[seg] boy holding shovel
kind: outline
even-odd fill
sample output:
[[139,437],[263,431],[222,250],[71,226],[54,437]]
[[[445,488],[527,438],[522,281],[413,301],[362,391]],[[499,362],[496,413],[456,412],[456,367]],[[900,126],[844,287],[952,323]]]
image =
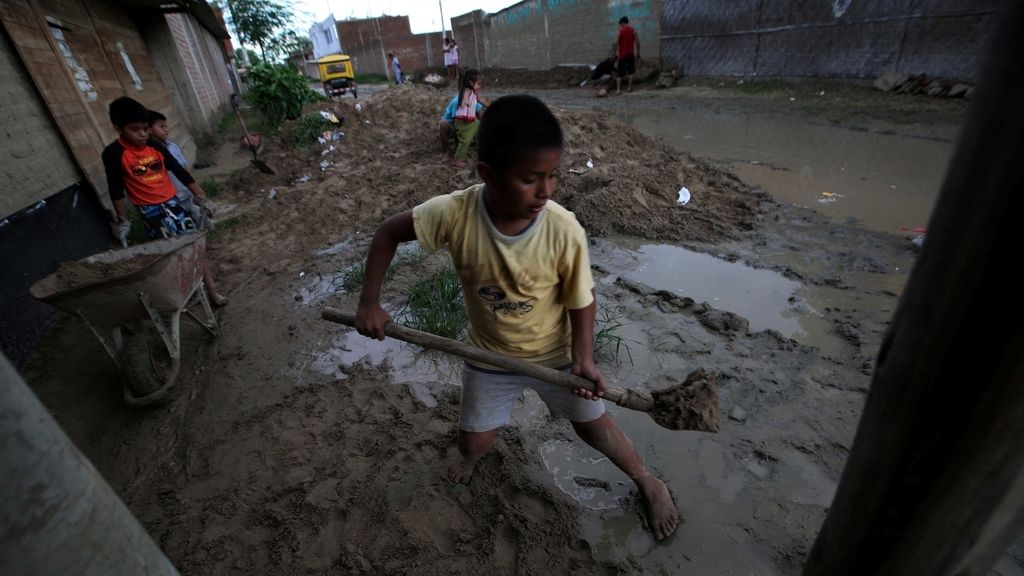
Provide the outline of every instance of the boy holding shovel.
[[467,363],[463,384],[457,454],[453,456],[448,475],[453,482],[469,483],[477,461],[492,447],[498,428],[506,424],[517,400],[527,386],[537,391],[554,416],[568,418],[580,438],[605,455],[635,482],[645,502],[649,527],[658,541],[675,531],[680,517],[666,485],[647,470],[631,441],[606,412],[600,397],[608,386],[593,360],[592,337],[596,309],[585,232],[571,213],[552,201],[563,147],[563,134],[556,118],[541,101],[529,96],[507,96],[494,101],[484,114],[478,134],[479,158],[477,169],[484,183],[432,199],[412,209],[389,218],[377,229],[367,258],[366,275],[356,319],[358,332],[381,340],[390,317],[378,303],[384,275],[399,243],[417,239],[428,253],[447,245],[460,277],[470,322],[468,341],[473,345],[549,367],[566,369],[595,383],[594,389],[567,390],[547,383],[473,363]]

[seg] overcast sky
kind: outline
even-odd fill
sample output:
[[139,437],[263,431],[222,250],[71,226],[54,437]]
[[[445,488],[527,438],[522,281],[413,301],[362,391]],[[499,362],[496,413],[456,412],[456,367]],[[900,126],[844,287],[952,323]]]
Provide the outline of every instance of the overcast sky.
[[518,2],[518,0],[440,0],[395,0],[318,0],[300,0],[293,3],[296,14],[296,21],[300,30],[306,31],[312,23],[322,21],[332,12],[337,20],[385,15],[396,16],[408,15],[413,33],[441,31],[441,10],[443,10],[445,29],[450,29],[451,18],[479,9],[489,13],[495,13]]

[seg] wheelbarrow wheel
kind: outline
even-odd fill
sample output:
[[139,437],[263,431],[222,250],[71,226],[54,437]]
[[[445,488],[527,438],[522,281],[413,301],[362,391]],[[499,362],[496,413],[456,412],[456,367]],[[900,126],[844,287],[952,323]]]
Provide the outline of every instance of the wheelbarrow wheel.
[[144,330],[126,340],[122,354],[122,370],[124,378],[123,393],[126,402],[133,405],[161,405],[169,403],[173,398],[170,391],[177,379],[180,361],[171,358],[160,337],[149,330]]

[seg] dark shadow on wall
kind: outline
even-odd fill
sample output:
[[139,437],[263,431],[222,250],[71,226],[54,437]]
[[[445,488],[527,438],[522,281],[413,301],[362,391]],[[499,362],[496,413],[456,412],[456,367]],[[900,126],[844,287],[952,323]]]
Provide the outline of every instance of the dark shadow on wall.
[[75,260],[106,250],[111,242],[107,215],[93,191],[78,183],[31,206],[0,220],[0,335],[0,350],[20,369],[53,323],[57,313],[56,309],[32,298],[28,290],[32,284],[54,271],[60,262]]

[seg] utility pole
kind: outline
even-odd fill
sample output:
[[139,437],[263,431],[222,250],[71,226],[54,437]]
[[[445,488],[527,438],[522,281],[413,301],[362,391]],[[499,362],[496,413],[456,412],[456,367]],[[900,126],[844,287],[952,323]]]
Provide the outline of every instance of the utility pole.
[[0,487],[0,573],[9,576],[28,576],[38,574],[76,574],[90,576],[129,574],[153,576],[177,576],[178,572],[89,461],[77,449],[4,356],[0,353]]
[[444,17],[443,12],[442,0],[438,0],[440,14],[442,27],[442,32],[441,30],[442,38],[442,43],[443,43],[446,33],[445,21]]
[[1007,267],[1020,260],[1020,215],[1024,210],[1024,131],[1024,111],[1019,102],[1024,89],[1024,36],[1024,2],[1004,2],[1000,11],[978,85],[928,227],[928,235],[881,347],[872,384],[849,457],[830,510],[805,567],[804,576],[985,576],[1021,530],[1024,514],[1024,314],[1019,304],[1020,286],[1009,279]]

